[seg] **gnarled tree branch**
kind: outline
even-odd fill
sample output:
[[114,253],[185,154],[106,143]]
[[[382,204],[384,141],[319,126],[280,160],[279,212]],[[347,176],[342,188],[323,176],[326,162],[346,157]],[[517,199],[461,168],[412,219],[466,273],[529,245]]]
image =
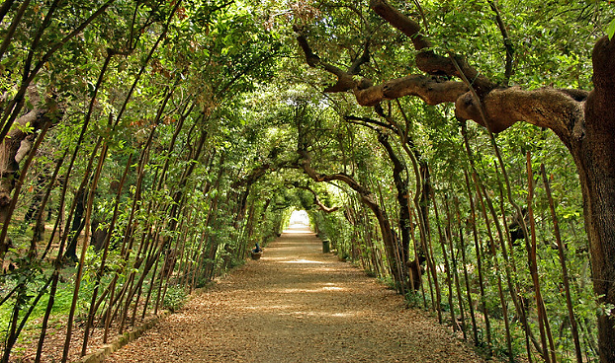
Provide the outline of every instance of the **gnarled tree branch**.
[[355,75],[359,74],[360,70],[360,67],[364,64],[368,63],[370,60],[370,55],[369,50],[370,40],[368,39],[365,44],[363,50],[363,51],[360,56],[359,56],[354,60],[352,65],[349,67],[348,71],[351,75]]
[[303,150],[298,150],[299,155],[303,158],[301,162],[301,167],[310,178],[317,182],[326,182],[335,180],[344,182],[361,196],[361,200],[371,208],[380,208],[373,194],[366,188],[362,186],[353,178],[345,173],[325,174],[321,174],[311,167],[311,157],[307,151]]
[[[523,90],[517,87],[494,90],[481,99],[481,105],[478,105],[470,93],[465,94],[456,101],[456,112],[458,117],[468,120],[473,120],[495,132],[503,131],[518,121],[525,121],[540,127],[545,127],[553,130],[568,147],[573,138],[579,141],[584,135],[584,101],[579,102],[572,97],[568,91],[546,88],[530,91]],[[480,106],[483,113],[487,120],[482,119]]]
[[[434,105],[446,102],[454,102],[460,96],[468,91],[467,86],[461,82],[442,80],[436,77],[421,75],[413,75],[389,81],[374,87],[369,79],[355,80],[353,77],[358,70],[359,66],[365,63],[369,60],[368,46],[366,45],[363,55],[355,61],[348,71],[344,71],[338,67],[332,65],[321,60],[319,56],[314,53],[309,45],[306,37],[303,33],[299,33],[296,38],[305,55],[308,65],[315,68],[321,67],[328,72],[336,76],[338,80],[335,85],[324,89],[328,93],[353,91],[358,103],[363,106],[373,106],[382,101],[395,99],[410,95],[417,96],[430,105]],[[299,32],[298,28],[294,29]]]
[[426,75],[413,75],[393,80],[374,86],[368,79],[356,80],[352,74],[322,61],[311,49],[304,34],[299,34],[297,38],[309,65],[313,67],[321,67],[338,78],[338,82],[332,87],[327,88],[325,92],[343,92],[352,90],[359,104],[365,106],[374,106],[383,101],[396,99],[406,96],[415,96],[432,105],[448,102],[455,103],[457,116],[462,119],[473,120],[494,132],[501,132],[521,120],[538,126],[552,129],[568,146],[573,138],[582,139],[585,133],[584,103],[589,93],[579,90],[560,90],[551,88],[529,91],[522,90],[516,87],[506,88],[499,87],[477,71],[462,58],[454,55],[442,56],[435,54],[431,48],[431,44],[421,33],[420,25],[389,5],[386,0],[371,0],[371,8],[385,20],[410,38],[416,49],[420,51],[416,58],[416,64],[419,69],[430,75],[442,75],[458,77],[465,82],[457,82]]
[[468,91],[467,87],[463,82],[447,81],[441,81],[435,77],[420,75],[413,75],[392,80],[376,86],[371,86],[364,79],[354,90],[355,97],[360,105],[365,106],[373,106],[383,101],[395,99],[410,95],[418,97],[430,105],[434,105],[447,102],[455,102],[462,95]]
[[503,41],[506,51],[505,73],[504,73],[506,84],[507,86],[513,73],[513,58],[515,50],[509,36],[505,25],[495,1],[492,0],[488,1],[491,8],[494,12],[496,16],[496,21],[503,38]]
[[[354,90],[358,103],[365,106],[372,106],[383,100],[394,99],[410,95],[419,97],[430,105],[446,102],[455,102],[457,116],[463,119],[473,120],[495,132],[501,132],[521,120],[541,127],[550,128],[569,146],[572,138],[582,139],[585,133],[584,104],[589,92],[578,90],[562,90],[550,88],[528,91],[516,87],[510,88],[500,88],[483,76],[463,59],[457,56],[443,57],[426,48],[431,44],[420,34],[420,25],[393,8],[384,0],[372,0],[371,5],[372,9],[388,22],[411,38],[417,50],[423,50],[417,56],[416,63],[418,68],[427,73],[434,74],[442,73],[460,78],[466,82],[455,82],[451,81],[439,82],[437,78],[432,78],[425,76],[410,76],[390,81],[378,86],[372,86],[364,80]],[[479,98],[478,102],[472,95],[471,89]]]
[[416,50],[420,50],[432,47],[431,42],[422,34],[420,25],[416,22],[404,15],[385,1],[381,0],[372,0],[370,3],[370,7],[380,16],[411,39]]
[[293,186],[300,189],[306,190],[313,194],[314,198],[314,203],[318,206],[320,210],[326,213],[331,213],[336,211],[340,209],[340,207],[328,207],[323,203],[319,200],[318,195],[313,189],[308,186],[302,186],[298,183],[294,183]]
[[318,173],[311,165],[311,157],[306,150],[300,149],[297,151],[302,158],[301,166],[305,173],[316,182],[324,182],[336,180],[343,182],[358,193],[361,201],[367,205],[373,212],[379,224],[385,249],[390,265],[392,275],[402,291],[407,275],[407,267],[404,262],[399,260],[403,253],[396,234],[392,227],[387,215],[386,211],[381,208],[373,194],[366,188],[361,185],[353,178],[345,173],[325,174]]
[[336,84],[324,90],[326,92],[331,93],[340,92],[344,92],[353,88],[354,88],[356,82],[353,79],[352,74],[341,69],[329,63],[323,61],[312,51],[302,30],[295,26],[294,29],[297,34],[297,40],[305,55],[307,63],[310,67],[319,68],[319,67],[336,76],[338,80]]
[[[371,0],[370,7],[382,18],[410,38],[413,43],[415,49],[420,52],[416,57],[416,66],[422,71],[434,75],[447,75],[461,78],[461,75],[455,67],[451,58],[436,54],[431,48],[432,46],[431,42],[422,35],[420,25],[394,8],[386,0]],[[497,84],[491,81],[471,66],[460,56],[455,56],[455,61],[461,65],[461,69],[464,75],[471,80],[479,95],[486,93],[497,87]]]

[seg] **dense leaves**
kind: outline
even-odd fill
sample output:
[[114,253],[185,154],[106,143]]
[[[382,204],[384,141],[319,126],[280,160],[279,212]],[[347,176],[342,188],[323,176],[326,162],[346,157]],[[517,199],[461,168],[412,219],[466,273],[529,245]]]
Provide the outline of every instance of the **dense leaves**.
[[[6,235],[0,249],[4,272],[0,281],[0,323],[6,362],[10,354],[38,356],[37,360],[70,360],[89,350],[88,336],[104,342],[162,308],[178,309],[187,293],[244,261],[255,242],[265,244],[280,232],[293,209],[306,209],[321,238],[329,238],[335,252],[405,294],[410,303],[432,310],[441,321],[489,355],[573,361],[576,339],[568,328],[577,323],[584,360],[598,359],[595,313],[610,315],[613,307],[597,301],[593,291],[579,180],[572,157],[553,131],[521,122],[494,136],[483,127],[459,119],[453,104],[430,106],[414,96],[382,101],[375,107],[360,107],[352,92],[322,93],[337,81],[332,68],[351,74],[351,81],[377,84],[420,72],[415,61],[420,57],[409,39],[376,14],[365,1],[56,1],[6,1],[0,8],[0,107],[3,143],[0,211]],[[392,1],[397,9],[418,22],[433,44],[427,50],[443,56],[459,54],[497,85],[533,90],[545,87],[592,90],[591,48],[604,32],[613,37],[615,9],[609,1]],[[60,334],[66,351],[50,353],[48,336]],[[297,32],[304,36],[318,60],[310,59],[297,43]],[[534,237],[539,285],[533,280],[532,243]],[[443,72],[433,75],[433,82],[460,81]],[[550,323],[550,339],[540,337],[543,323]],[[34,113],[47,122],[35,127],[30,118]],[[563,273],[559,242],[569,270]],[[571,318],[565,289],[570,291],[573,309]],[[18,141],[22,144],[11,153],[9,145]],[[70,315],[68,326],[55,326]],[[40,134],[41,145],[31,146]]]

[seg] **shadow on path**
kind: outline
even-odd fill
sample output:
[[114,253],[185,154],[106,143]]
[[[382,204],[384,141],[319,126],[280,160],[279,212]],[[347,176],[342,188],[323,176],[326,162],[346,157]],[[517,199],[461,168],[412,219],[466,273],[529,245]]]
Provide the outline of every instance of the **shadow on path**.
[[452,338],[450,334],[422,312],[405,308],[402,297],[387,289],[352,266],[338,261],[335,256],[322,253],[322,242],[306,229],[294,228],[286,231],[282,236],[265,248],[263,258],[258,261],[251,261],[222,279],[205,293],[194,298],[182,312],[171,315],[144,336],[112,355],[106,362],[347,362],[483,362],[469,348]]

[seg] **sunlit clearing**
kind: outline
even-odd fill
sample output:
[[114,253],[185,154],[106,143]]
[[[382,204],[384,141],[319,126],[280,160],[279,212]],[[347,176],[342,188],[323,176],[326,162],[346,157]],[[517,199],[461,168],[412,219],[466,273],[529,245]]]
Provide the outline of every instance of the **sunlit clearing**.
[[294,264],[297,263],[316,264],[323,264],[324,262],[301,259],[302,260],[296,260],[283,262],[286,263]]
[[312,232],[309,227],[310,226],[294,225],[296,226],[291,226],[284,231],[284,233],[293,234],[311,234]]
[[309,226],[309,217],[306,211],[305,210],[302,210],[298,211],[294,211],[291,215],[290,220],[289,227],[293,228],[294,227],[298,227],[302,226],[304,227]]

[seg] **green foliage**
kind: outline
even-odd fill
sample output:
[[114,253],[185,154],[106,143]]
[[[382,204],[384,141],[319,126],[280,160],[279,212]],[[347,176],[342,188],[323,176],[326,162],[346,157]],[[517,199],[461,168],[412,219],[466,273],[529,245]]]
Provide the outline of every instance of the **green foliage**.
[[[316,55],[344,70],[360,54],[369,38],[371,59],[354,78],[370,78],[374,84],[415,73],[415,53],[409,40],[367,8],[367,2],[191,1],[117,1],[45,60],[43,56],[105,3],[101,1],[61,2],[46,29],[42,22],[52,3],[32,0],[0,60],[0,110],[16,97],[27,72],[44,60],[32,81],[42,94],[57,96],[65,110],[63,119],[50,130],[27,174],[8,233],[14,244],[6,258],[22,267],[1,278],[3,294],[19,286],[19,292],[0,307],[0,326],[7,327],[14,308],[25,312],[47,280],[65,231],[86,221],[69,213],[82,183],[92,200],[91,221],[110,235],[108,245],[87,249],[81,281],[76,281],[76,266],[63,267],[52,313],[55,319],[70,312],[74,284],[80,284],[76,314],[83,323],[94,294],[110,289],[95,317],[103,316],[110,296],[135,288],[129,304],[144,304],[168,257],[175,253],[176,262],[167,266],[168,289],[162,306],[174,311],[182,307],[188,288],[205,285],[210,279],[242,264],[255,241],[265,245],[284,229],[293,210],[306,209],[315,228],[328,237],[337,255],[394,287],[378,221],[356,191],[341,181],[317,183],[303,173],[298,149],[310,152],[311,166],[322,175],[340,174],[353,178],[385,212],[397,236],[401,236],[400,210],[391,162],[374,129],[348,121],[347,115],[371,119],[386,124],[393,120],[401,135],[386,127],[370,125],[388,136],[395,153],[405,166],[401,174],[407,184],[409,201],[420,197],[419,168],[428,166],[431,198],[411,207],[410,231],[413,242],[431,241],[441,296],[432,298],[435,288],[424,276],[422,290],[405,296],[412,306],[437,306],[447,319],[464,308],[468,325],[468,302],[456,301],[471,296],[478,314],[491,316],[496,355],[524,354],[524,332],[517,326],[512,330],[513,352],[507,352],[498,280],[503,281],[504,297],[510,297],[509,276],[516,293],[528,302],[532,331],[537,332],[534,297],[524,239],[507,251],[514,259],[506,260],[499,242],[491,258],[490,235],[507,243],[506,227],[514,223],[516,210],[511,203],[527,208],[526,154],[531,153],[534,171],[544,164],[550,181],[570,275],[575,312],[584,333],[589,359],[594,359],[595,314],[611,308],[594,304],[578,177],[572,158],[555,134],[521,122],[494,138],[511,184],[510,199],[491,135],[475,124],[468,124],[469,155],[452,105],[430,106],[412,97],[380,103],[389,120],[358,104],[350,93],[321,93],[335,78],[321,69],[308,68],[299,52],[291,25],[303,26]],[[591,89],[591,46],[605,31],[611,39],[615,31],[614,8],[606,1],[501,1],[496,2],[514,51],[510,84],[530,89],[546,87]],[[420,10],[411,2],[393,2],[405,13],[419,19],[437,54],[464,54],[481,73],[504,85],[505,47],[494,9],[486,1],[426,0]],[[561,334],[556,337],[558,359],[567,360],[572,349],[552,219],[542,178],[536,173],[534,210],[541,282],[550,321]],[[38,256],[50,245],[46,260],[27,258],[34,222],[24,217],[40,200],[38,190],[51,190],[45,216],[45,238],[36,245]],[[460,291],[450,283],[439,238],[453,246],[447,257],[457,256]],[[482,182],[482,196],[491,200],[496,216],[482,212],[472,173]],[[42,317],[50,297],[46,293],[33,311],[30,320]],[[299,187],[310,187],[325,206],[341,208],[330,214],[318,209],[312,193]],[[12,8],[0,26],[0,38],[4,40],[16,9]],[[478,256],[483,256],[484,296],[479,293]],[[485,326],[479,323],[477,344],[487,349]],[[430,221],[422,236],[418,217],[421,207]],[[96,87],[110,50],[115,53]],[[26,99],[17,115],[35,106]],[[508,302],[509,319],[519,319]],[[32,42],[39,30],[42,38],[36,48]],[[28,133],[35,131],[29,123],[20,129]],[[468,258],[464,265],[458,259],[462,251]],[[408,259],[418,253],[411,244]],[[462,267],[468,269],[468,291]],[[50,180],[60,160],[56,181]],[[25,70],[32,49],[32,66]]]
[[612,39],[615,34],[615,19],[611,20],[611,21],[606,29],[606,32],[609,38],[609,40],[613,40]]
[[175,312],[181,309],[185,305],[188,296],[186,291],[184,287],[178,286],[168,286],[166,292],[164,296],[163,307],[171,312]]

